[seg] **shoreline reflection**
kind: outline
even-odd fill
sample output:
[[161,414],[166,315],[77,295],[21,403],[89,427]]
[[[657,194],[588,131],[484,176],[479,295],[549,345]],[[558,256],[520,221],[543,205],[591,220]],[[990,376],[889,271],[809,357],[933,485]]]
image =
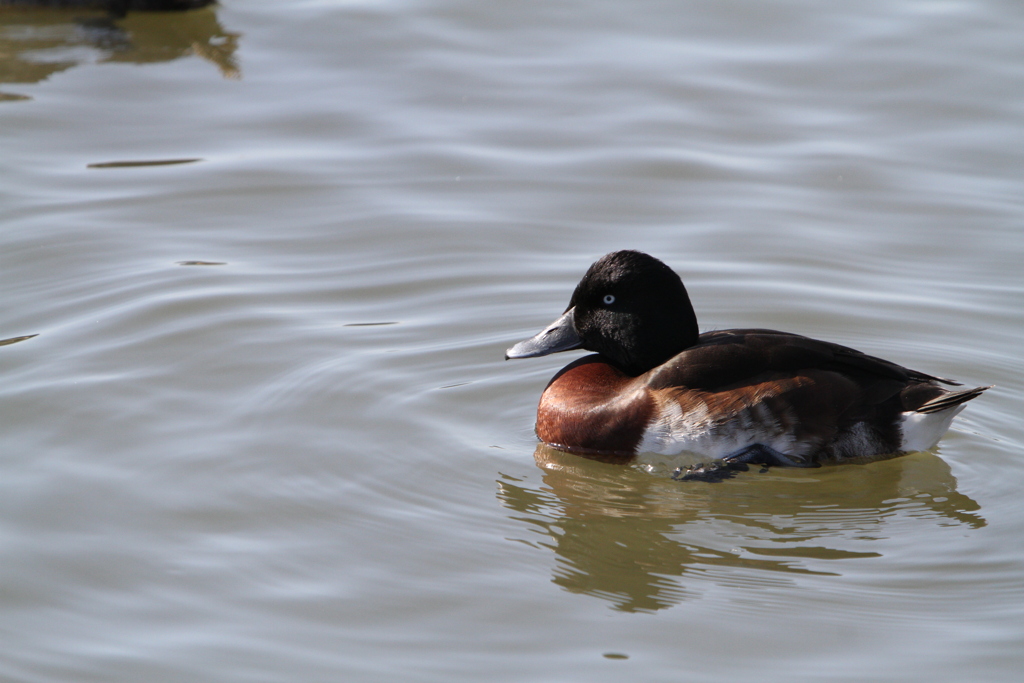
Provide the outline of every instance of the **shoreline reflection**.
[[979,528],[986,525],[977,502],[959,492],[948,464],[932,453],[918,453],[864,465],[839,465],[812,471],[776,469],[762,475],[753,470],[725,483],[677,482],[630,468],[587,460],[539,445],[534,457],[542,473],[542,485],[534,488],[507,476],[499,480],[499,498],[515,521],[523,522],[531,534],[517,540],[556,552],[552,582],[571,592],[594,596],[610,601],[614,609],[627,612],[653,612],[701,595],[695,580],[750,585],[792,584],[796,575],[839,576],[843,560],[880,558],[884,549],[876,542],[892,537],[892,526],[902,520]]
[[[55,74],[85,63],[125,63],[140,64],[166,62],[194,55],[214,65],[224,78],[237,79],[241,74],[236,55],[241,34],[227,31],[219,23],[216,5],[185,12],[162,13],[130,12],[125,17],[115,17],[103,12],[78,9],[38,9],[4,8],[0,13],[0,84],[36,84]],[[18,101],[29,97],[9,93],[0,96],[0,100]]]

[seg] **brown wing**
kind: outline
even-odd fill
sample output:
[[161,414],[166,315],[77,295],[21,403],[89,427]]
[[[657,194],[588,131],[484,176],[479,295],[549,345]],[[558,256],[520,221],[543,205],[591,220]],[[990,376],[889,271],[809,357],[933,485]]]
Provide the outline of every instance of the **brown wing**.
[[841,345],[794,334],[760,329],[739,329],[710,332],[701,335],[698,343],[652,371],[649,380],[651,386],[685,386],[693,388],[714,389],[747,381],[765,373],[796,373],[807,370],[824,370],[836,372],[857,380],[890,380],[899,385],[914,382],[940,382],[951,384],[955,382],[910,369]]

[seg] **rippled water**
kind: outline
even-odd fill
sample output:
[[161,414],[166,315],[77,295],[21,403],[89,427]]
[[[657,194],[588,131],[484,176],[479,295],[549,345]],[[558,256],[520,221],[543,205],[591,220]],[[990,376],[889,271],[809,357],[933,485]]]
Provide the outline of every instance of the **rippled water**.
[[[1019,680],[1024,658],[1024,580],[1020,332],[1024,323],[1024,10],[1015,2],[914,1],[850,3],[368,2],[225,0],[219,7],[178,15],[130,14],[120,21],[76,11],[0,11],[0,341],[0,516],[0,679],[16,681],[595,680],[696,681]],[[681,484],[655,473],[583,460],[538,447],[531,431],[536,401],[547,379],[573,355],[504,363],[503,350],[553,319],[594,257],[629,246],[664,259],[684,277],[704,329],[762,325],[835,340],[928,372],[995,388],[969,406],[935,451],[864,465],[747,474],[720,484]]]

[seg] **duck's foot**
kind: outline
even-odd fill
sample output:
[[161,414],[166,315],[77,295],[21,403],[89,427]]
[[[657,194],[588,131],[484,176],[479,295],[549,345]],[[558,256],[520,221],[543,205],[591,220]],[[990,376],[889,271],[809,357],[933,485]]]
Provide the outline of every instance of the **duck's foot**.
[[701,481],[715,483],[734,477],[737,471],[746,471],[750,468],[744,462],[730,463],[720,460],[706,464],[700,463],[687,468],[677,467],[671,478],[678,481]]
[[787,455],[762,444],[753,444],[728,455],[722,459],[706,464],[702,463],[686,468],[677,468],[671,478],[678,481],[692,481],[719,482],[734,477],[736,472],[749,470],[748,464],[759,464],[763,466],[759,473],[766,473],[769,466],[779,466],[809,468],[820,467],[820,463],[812,462],[799,457]]
[[738,463],[755,464],[760,464],[766,467],[775,466],[810,468],[820,467],[820,463],[810,461],[800,456],[792,456],[778,451],[766,445],[757,443],[743,448],[724,457],[722,462],[732,464]]

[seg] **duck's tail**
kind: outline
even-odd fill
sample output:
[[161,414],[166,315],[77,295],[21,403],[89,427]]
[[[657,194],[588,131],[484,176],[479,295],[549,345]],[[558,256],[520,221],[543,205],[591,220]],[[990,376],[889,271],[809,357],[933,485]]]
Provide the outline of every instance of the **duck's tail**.
[[925,414],[940,412],[953,407],[958,406],[981,395],[986,390],[992,388],[993,385],[978,387],[956,391],[945,392],[938,396],[927,401],[915,409],[914,412]]
[[921,384],[916,387],[908,387],[903,399],[914,399],[902,414],[900,425],[902,435],[901,450],[906,452],[919,451],[926,451],[934,447],[949,428],[954,417],[965,408],[965,403],[977,397],[991,387],[986,386],[954,391],[946,391],[934,385]]

